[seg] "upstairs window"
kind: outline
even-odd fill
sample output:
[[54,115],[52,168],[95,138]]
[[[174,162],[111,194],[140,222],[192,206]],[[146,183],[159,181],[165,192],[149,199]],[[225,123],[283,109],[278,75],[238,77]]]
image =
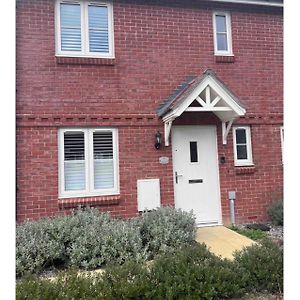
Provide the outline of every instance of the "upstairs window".
[[234,127],[233,130],[234,155],[235,159],[235,165],[238,166],[246,166],[253,165],[252,152],[250,127],[248,126],[241,126],[237,127]]
[[97,1],[76,1],[67,0],[63,1],[57,1],[56,6],[56,54],[59,56],[89,57],[110,58],[114,58],[113,39],[113,21],[112,4],[107,2]]
[[233,55],[232,51],[231,30],[231,24],[230,15],[229,13],[221,12],[214,12],[213,15],[214,38],[214,40],[215,55]]
[[60,161],[59,165],[60,185],[60,198],[87,196],[108,195],[118,194],[118,162],[117,139],[117,133],[116,129],[99,129],[61,129],[59,132]]

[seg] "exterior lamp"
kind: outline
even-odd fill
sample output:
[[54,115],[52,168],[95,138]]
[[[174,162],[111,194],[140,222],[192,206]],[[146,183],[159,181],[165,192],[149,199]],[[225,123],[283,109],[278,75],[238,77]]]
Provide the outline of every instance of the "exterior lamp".
[[158,130],[157,133],[155,135],[155,147],[156,149],[160,149],[161,147],[162,140],[162,136],[160,132]]

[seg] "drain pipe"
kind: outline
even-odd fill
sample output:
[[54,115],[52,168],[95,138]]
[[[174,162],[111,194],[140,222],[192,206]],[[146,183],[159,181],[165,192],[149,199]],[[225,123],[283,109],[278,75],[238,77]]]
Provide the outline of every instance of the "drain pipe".
[[236,198],[236,192],[234,191],[230,191],[228,192],[228,196],[230,203],[230,219],[232,224],[235,225],[235,213],[234,202]]

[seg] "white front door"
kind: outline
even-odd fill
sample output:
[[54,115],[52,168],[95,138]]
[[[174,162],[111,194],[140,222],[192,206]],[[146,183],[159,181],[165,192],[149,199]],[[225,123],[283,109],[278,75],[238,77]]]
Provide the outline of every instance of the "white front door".
[[174,126],[172,129],[172,147],[173,163],[174,179],[175,207],[188,211],[192,210],[196,216],[196,222],[198,226],[205,225],[216,225],[221,223],[220,191],[219,182],[219,176],[217,152],[217,148],[216,127],[211,125],[201,126]]

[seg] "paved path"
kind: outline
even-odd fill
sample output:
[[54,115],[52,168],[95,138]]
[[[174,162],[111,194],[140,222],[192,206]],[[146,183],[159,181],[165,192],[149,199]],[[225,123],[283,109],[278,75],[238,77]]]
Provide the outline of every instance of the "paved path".
[[241,250],[244,246],[249,246],[255,243],[254,241],[231,230],[223,226],[214,226],[212,227],[202,227],[197,229],[196,240],[197,242],[206,244],[211,252],[215,253],[215,254],[224,258],[233,259],[233,255],[232,255],[235,250]]

